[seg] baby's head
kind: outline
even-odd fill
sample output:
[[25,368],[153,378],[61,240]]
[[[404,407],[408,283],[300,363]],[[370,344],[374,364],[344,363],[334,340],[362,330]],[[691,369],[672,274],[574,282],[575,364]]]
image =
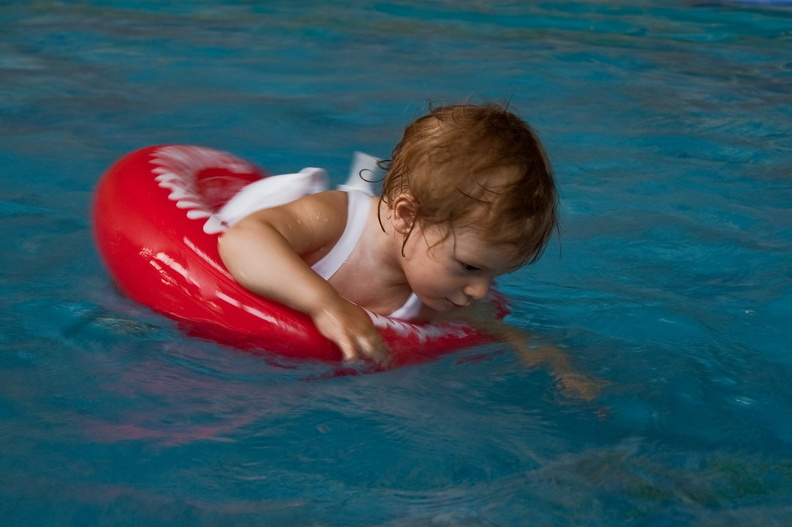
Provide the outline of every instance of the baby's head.
[[408,196],[414,205],[416,223],[422,226],[435,225],[445,227],[449,236],[457,228],[473,229],[493,245],[514,246],[515,261],[523,265],[533,263],[540,257],[557,225],[557,195],[549,161],[537,136],[525,122],[501,106],[491,104],[482,106],[466,104],[436,108],[407,127],[402,139],[393,151],[391,160],[385,163],[387,174],[383,184],[381,200],[390,208],[399,196]]

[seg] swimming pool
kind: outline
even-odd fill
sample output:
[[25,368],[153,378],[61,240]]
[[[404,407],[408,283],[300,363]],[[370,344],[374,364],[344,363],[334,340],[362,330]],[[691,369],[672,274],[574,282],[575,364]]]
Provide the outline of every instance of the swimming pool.
[[[179,2],[95,1],[4,2],[0,8],[0,193],[2,321],[0,325],[0,516],[6,525],[779,525],[792,514],[792,342],[787,325],[792,316],[792,191],[790,160],[792,10],[757,2],[639,1],[541,3],[425,2]],[[230,151],[280,173],[320,165],[341,181],[354,149],[386,157],[406,124],[427,106],[464,100],[507,100],[539,130],[553,159],[563,198],[563,230],[539,263],[501,281],[514,303],[513,323],[570,352],[577,369],[608,384],[595,402],[567,398],[544,368],[531,369],[501,345],[455,353],[433,363],[376,374],[332,378],[330,366],[269,360],[185,336],[169,321],[116,295],[92,245],[88,212],[97,177],[118,157],[142,146],[165,143],[199,144]]]

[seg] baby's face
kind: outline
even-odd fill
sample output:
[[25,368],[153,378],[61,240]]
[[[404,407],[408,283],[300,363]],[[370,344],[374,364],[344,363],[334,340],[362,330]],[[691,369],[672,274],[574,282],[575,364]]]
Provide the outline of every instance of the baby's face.
[[454,228],[450,232],[441,226],[415,227],[405,247],[403,269],[412,290],[428,308],[441,312],[469,306],[473,300],[480,300],[486,296],[494,278],[512,270],[520,264],[511,246],[488,242],[482,232],[469,227]]

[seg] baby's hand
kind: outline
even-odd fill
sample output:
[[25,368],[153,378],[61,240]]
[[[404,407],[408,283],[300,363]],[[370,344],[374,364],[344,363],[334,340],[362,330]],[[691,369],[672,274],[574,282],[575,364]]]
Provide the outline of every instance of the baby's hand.
[[549,365],[551,372],[561,386],[563,393],[570,397],[590,401],[596,399],[603,387],[608,386],[606,382],[599,380],[592,379],[582,373],[578,372],[573,369],[569,358],[565,352],[553,346],[543,345],[535,348],[517,348],[517,352],[525,364],[533,367],[545,362]]
[[331,305],[322,307],[312,317],[314,323],[321,334],[338,345],[346,361],[353,362],[361,358],[369,359],[381,365],[387,365],[390,357],[379,332],[374,326],[365,311],[359,307],[343,299],[339,299],[339,301]]
[[569,397],[588,401],[592,401],[597,398],[602,389],[607,383],[592,379],[581,373],[569,372],[557,374],[557,379],[561,384],[564,393]]

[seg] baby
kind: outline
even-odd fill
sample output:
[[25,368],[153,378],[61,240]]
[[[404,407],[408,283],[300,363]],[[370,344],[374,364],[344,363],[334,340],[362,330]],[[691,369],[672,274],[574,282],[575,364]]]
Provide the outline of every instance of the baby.
[[252,213],[232,225],[219,239],[219,252],[230,273],[243,287],[308,314],[322,334],[339,346],[346,360],[365,358],[384,362],[388,354],[366,310],[404,320],[431,321],[446,317],[465,317],[479,301],[486,298],[494,278],[538,260],[557,226],[557,192],[547,157],[535,133],[525,122],[499,105],[464,105],[438,107],[408,126],[391,159],[379,164],[386,172],[379,198],[358,190],[334,190],[314,193],[284,204]]

